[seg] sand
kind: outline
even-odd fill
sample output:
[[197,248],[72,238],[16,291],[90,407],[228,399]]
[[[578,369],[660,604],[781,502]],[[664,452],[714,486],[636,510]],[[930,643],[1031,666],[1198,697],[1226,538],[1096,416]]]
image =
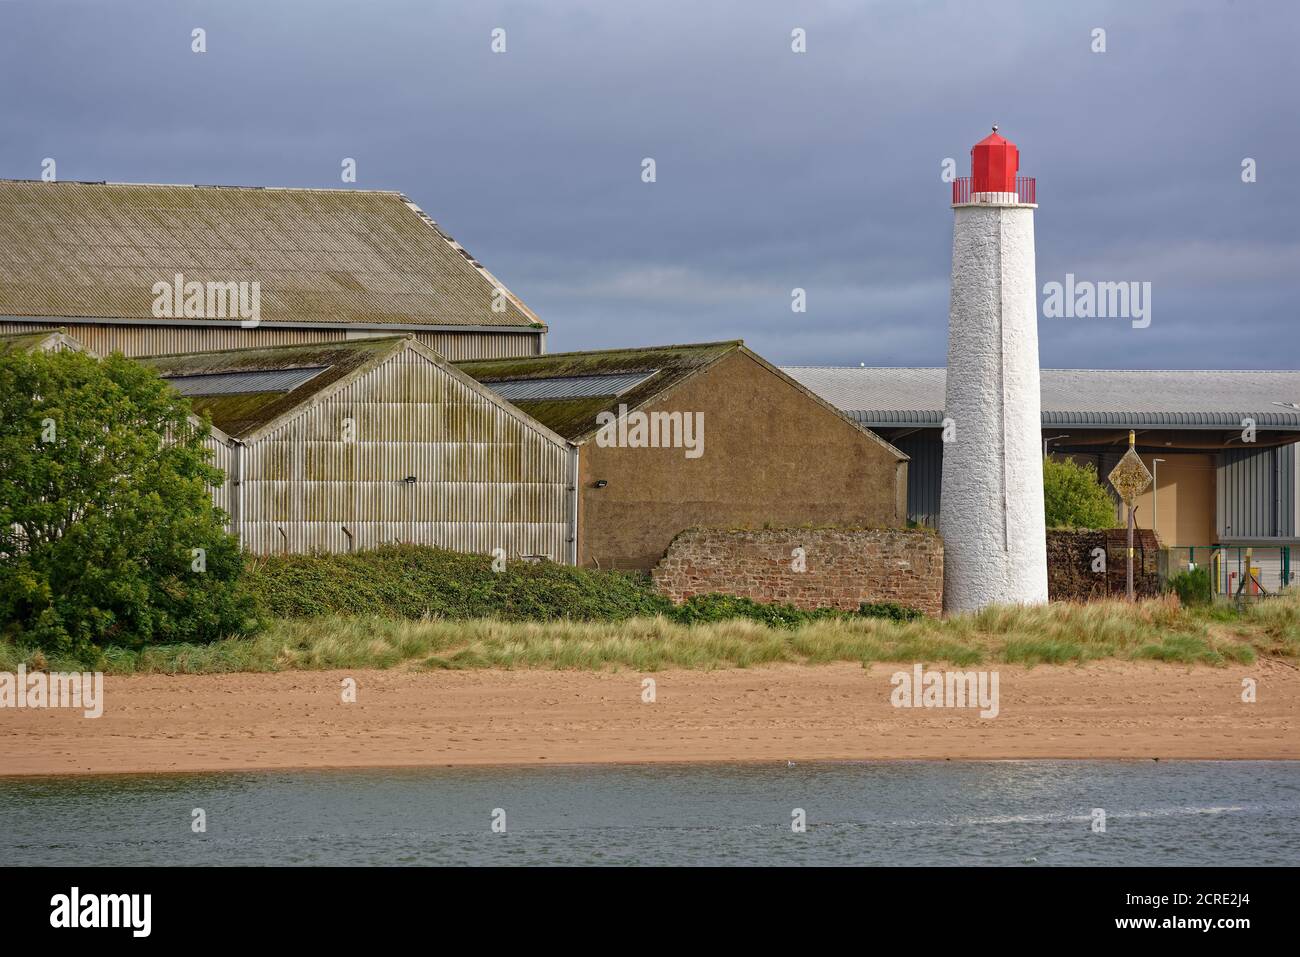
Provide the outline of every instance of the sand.
[[[301,672],[196,676],[107,676],[104,715],[92,720],[68,710],[0,709],[0,775],[42,775],[229,770],[525,764],[903,759],[1300,759],[1300,670],[1279,661],[1224,668],[1110,661],[1083,666],[999,667],[1000,715],[982,720],[975,710],[894,708],[889,677],[902,665],[784,665],[743,670],[662,672],[655,674],[656,701],[643,703],[641,673],[526,671],[413,672],[409,671]],[[1241,702],[1243,677],[1257,680],[1258,703]],[[340,684],[349,676],[357,681],[356,703],[343,703]]]

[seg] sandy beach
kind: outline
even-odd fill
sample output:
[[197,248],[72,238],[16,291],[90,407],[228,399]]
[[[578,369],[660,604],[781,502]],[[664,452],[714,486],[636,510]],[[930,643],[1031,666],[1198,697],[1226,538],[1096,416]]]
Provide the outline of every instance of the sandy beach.
[[[667,671],[654,674],[656,701],[642,702],[642,674],[541,671],[339,671],[195,676],[107,676],[104,715],[92,720],[70,710],[0,709],[0,775],[45,775],[228,770],[523,764],[901,759],[1300,759],[1300,670],[1276,661],[1226,668],[1108,661],[1080,667],[1000,668],[1000,715],[982,720],[976,710],[897,708],[890,704],[890,676],[905,665],[788,665],[725,671]],[[1241,702],[1242,678],[1257,680],[1258,702]],[[349,676],[356,681],[356,703],[344,703],[341,686]]]

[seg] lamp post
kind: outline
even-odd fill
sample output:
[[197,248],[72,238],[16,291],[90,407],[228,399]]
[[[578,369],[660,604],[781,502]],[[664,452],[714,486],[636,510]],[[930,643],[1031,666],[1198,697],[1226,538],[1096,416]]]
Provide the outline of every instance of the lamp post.
[[1045,438],[1043,444],[1044,451],[1043,452],[1044,459],[1047,459],[1048,455],[1048,447],[1050,442],[1071,437],[1068,433],[1047,438]]

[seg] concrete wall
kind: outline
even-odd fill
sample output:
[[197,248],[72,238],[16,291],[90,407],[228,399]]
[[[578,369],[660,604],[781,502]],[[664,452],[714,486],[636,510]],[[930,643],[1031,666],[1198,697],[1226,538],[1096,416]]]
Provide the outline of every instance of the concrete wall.
[[[1168,452],[1157,455],[1142,453],[1141,457],[1146,467],[1156,475],[1158,486],[1154,494],[1150,488],[1138,498],[1136,522],[1139,528],[1154,528],[1158,533],[1162,543],[1168,546],[1200,546],[1218,541],[1215,526],[1216,453],[1181,453]],[[1249,500],[1252,490],[1242,490],[1242,500]],[[1120,519],[1126,520],[1121,507],[1118,513]],[[1165,460],[1157,464],[1152,459],[1159,457]]]
[[[677,603],[696,595],[719,593],[751,598],[757,601],[789,603],[805,609],[829,607],[853,611],[863,602],[894,602],[937,616],[941,610],[943,579],[943,543],[933,531],[914,529],[782,529],[738,530],[695,528],[679,534],[652,573],[657,589]],[[795,549],[802,549],[802,564],[796,561]]]
[[859,429],[756,360],[737,351],[648,406],[649,410],[704,413],[704,453],[688,460],[680,448],[601,448],[593,438],[581,447],[579,562],[606,568],[652,569],[677,533],[693,525],[762,526],[826,525],[905,526],[906,464],[892,447]]

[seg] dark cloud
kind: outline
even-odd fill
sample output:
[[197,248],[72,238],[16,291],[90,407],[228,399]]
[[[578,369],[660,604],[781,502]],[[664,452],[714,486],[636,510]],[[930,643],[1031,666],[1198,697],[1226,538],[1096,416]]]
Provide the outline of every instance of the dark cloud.
[[[1151,281],[1154,319],[1146,330],[1115,321],[1043,321],[1040,345],[1045,366],[1294,367],[1300,357],[1296,90],[1292,66],[1300,9],[1290,2],[1068,3],[678,2],[636,5],[574,0],[457,3],[224,0],[0,0],[0,176],[38,177],[42,157],[55,156],[63,178],[338,187],[341,158],[356,157],[362,186],[401,189],[424,207],[552,325],[552,349],[740,337],[778,363],[942,364],[945,348],[951,216],[939,167],[946,156],[965,167],[968,148],[995,120],[1024,150],[1024,172],[1039,177],[1038,278]],[[807,29],[808,54],[790,53],[790,29]],[[191,28],[207,30],[208,54],[190,53]],[[807,289],[808,313],[790,312],[790,289]],[[508,53],[489,52],[492,28],[506,28]],[[1241,184],[1240,162],[1255,157],[1260,181]],[[639,181],[644,156],[658,161],[658,183]],[[1107,53],[1090,52],[1092,28],[1107,29]]]

